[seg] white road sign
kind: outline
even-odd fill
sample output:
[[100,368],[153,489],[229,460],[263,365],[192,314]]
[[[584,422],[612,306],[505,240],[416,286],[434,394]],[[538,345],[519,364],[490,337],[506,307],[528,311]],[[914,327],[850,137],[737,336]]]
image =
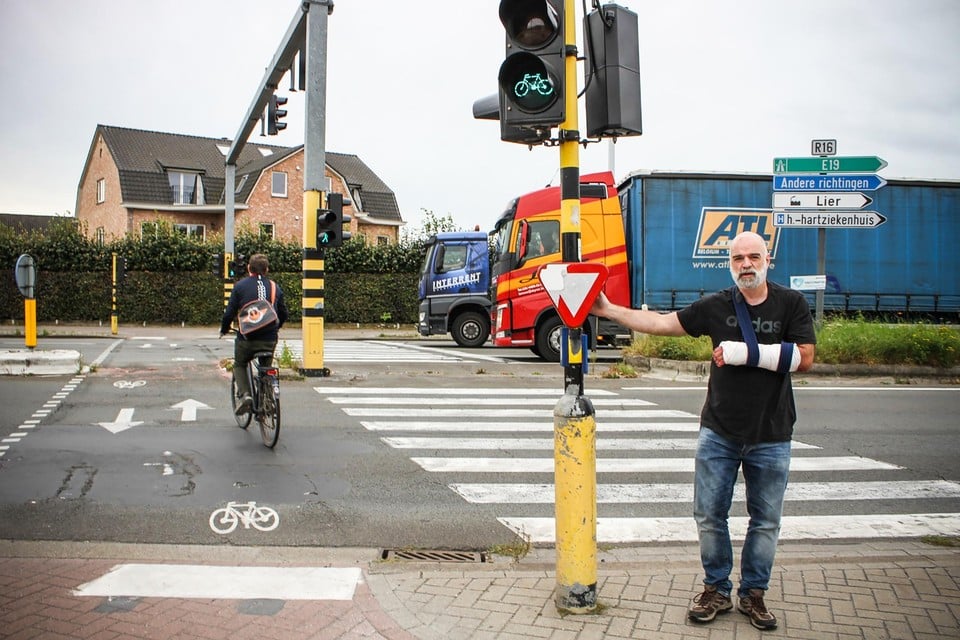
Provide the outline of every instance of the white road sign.
[[773,195],[773,209],[782,209],[862,209],[873,202],[872,198],[859,192],[776,192]]
[[775,227],[819,227],[842,228],[876,228],[885,222],[886,218],[878,212],[872,211],[832,211],[828,210],[814,211],[793,211],[773,210]]

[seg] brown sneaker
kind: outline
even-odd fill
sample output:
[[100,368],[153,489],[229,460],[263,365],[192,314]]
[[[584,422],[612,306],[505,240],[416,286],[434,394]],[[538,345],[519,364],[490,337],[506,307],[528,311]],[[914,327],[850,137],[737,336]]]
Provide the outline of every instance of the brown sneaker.
[[688,617],[692,620],[697,622],[704,623],[712,621],[718,613],[724,613],[730,611],[733,607],[733,603],[729,597],[717,591],[716,586],[712,585],[704,585],[705,590],[693,598],[693,605],[688,611]]
[[777,620],[775,616],[768,611],[764,602],[764,591],[760,589],[749,589],[749,595],[739,598],[737,609],[740,612],[748,616],[752,625],[756,628],[762,630],[768,630],[777,628]]

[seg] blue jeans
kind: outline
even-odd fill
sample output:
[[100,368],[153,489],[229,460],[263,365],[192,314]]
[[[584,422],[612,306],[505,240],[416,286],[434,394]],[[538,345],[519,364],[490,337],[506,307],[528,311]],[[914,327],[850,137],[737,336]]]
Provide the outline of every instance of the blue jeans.
[[701,559],[705,574],[704,584],[716,586],[717,590],[727,596],[731,594],[733,585],[730,579],[733,563],[733,554],[728,525],[728,517],[739,468],[743,473],[749,522],[741,557],[741,580],[737,595],[745,596],[750,589],[767,589],[774,560],[780,527],[784,495],[788,479],[791,449],[790,441],[744,445],[725,438],[705,427],[701,427],[696,455],[694,501],[694,516],[698,527]]

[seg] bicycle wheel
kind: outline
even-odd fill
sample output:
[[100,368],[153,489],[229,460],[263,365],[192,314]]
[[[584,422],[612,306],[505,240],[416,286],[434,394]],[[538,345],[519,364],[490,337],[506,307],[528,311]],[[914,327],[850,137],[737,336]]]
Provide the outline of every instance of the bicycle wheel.
[[257,416],[263,442],[267,447],[272,449],[277,443],[279,436],[281,418],[280,401],[279,394],[277,393],[278,381],[267,378],[263,378],[260,388],[261,395],[260,402],[260,412]]
[[239,520],[235,512],[225,506],[212,512],[209,521],[210,527],[217,533],[222,535],[230,533],[235,530],[238,524]]
[[238,390],[236,378],[236,368],[235,366],[231,378],[231,387],[230,391],[231,403],[231,409],[233,412],[238,426],[245,429],[249,426],[252,418],[252,412],[248,412],[239,415],[236,413],[236,409],[240,401],[238,394]]

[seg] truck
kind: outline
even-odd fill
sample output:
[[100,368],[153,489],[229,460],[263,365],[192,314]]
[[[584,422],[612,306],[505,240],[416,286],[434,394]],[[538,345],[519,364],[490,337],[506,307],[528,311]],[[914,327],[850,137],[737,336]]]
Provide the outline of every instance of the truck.
[[[769,279],[801,290],[809,276],[824,276],[823,307],[824,311],[898,317],[913,316],[957,320],[960,311],[960,181],[891,179],[879,189],[868,191],[869,209],[879,215],[841,215],[832,217],[835,228],[787,226],[772,206],[775,176],[767,174],[636,171],[617,184],[609,171],[581,176],[581,260],[605,263],[610,274],[603,290],[617,304],[660,311],[678,310],[705,294],[733,285],[728,270],[728,246],[741,231],[755,231],[765,239],[772,258]],[[552,244],[560,231],[560,188],[551,186],[513,199],[495,224],[491,286],[491,330],[494,346],[526,346],[546,360],[558,361],[561,321],[535,275],[542,265],[560,261],[559,246]],[[591,316],[584,325],[592,346],[623,340],[625,329]],[[818,274],[819,252],[824,252],[825,274]],[[817,292],[804,291],[813,308]],[[860,220],[872,219],[871,228]]]
[[490,310],[492,305],[490,293],[490,256],[487,233],[478,232],[443,232],[431,236],[425,244],[425,254],[418,280],[419,313],[418,332],[425,336],[449,333],[460,347],[480,347],[488,340],[490,332]]

